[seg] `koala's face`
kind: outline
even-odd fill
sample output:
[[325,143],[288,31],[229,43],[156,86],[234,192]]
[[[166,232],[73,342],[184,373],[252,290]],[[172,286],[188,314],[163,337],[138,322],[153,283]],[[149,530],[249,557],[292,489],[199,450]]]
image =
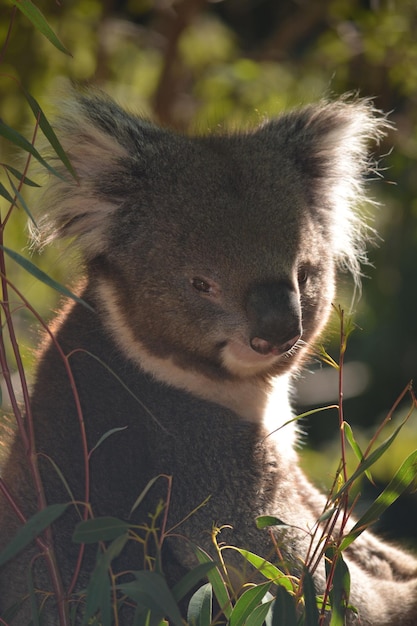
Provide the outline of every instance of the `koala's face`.
[[332,291],[334,269],[326,228],[310,205],[309,193],[298,179],[298,172],[281,159],[269,154],[266,144],[246,139],[242,146],[227,140],[205,140],[196,145],[184,142],[179,159],[167,152],[162,174],[147,172],[148,190],[139,185],[138,202],[131,188],[128,202],[115,213],[106,259],[106,280],[112,280],[118,299],[118,306],[136,339],[153,355],[172,359],[183,368],[196,368],[211,376],[240,377],[278,373],[293,366],[326,320]]
[[113,308],[128,336],[123,346],[139,346],[157,357],[171,359],[182,368],[202,371],[215,379],[271,375],[290,369],[297,363],[327,319],[332,296],[336,260],[343,263],[358,277],[363,251],[363,225],[352,205],[362,198],[362,173],[367,170],[366,140],[383,135],[384,120],[378,119],[367,101],[321,103],[279,117],[251,133],[201,138],[181,137],[128,114],[106,97],[80,95],[62,116],[60,137],[78,174],[77,182],[66,181],[66,174],[52,185],[43,220],[45,240],[60,236],[77,236],[84,255],[93,289],[108,285]]

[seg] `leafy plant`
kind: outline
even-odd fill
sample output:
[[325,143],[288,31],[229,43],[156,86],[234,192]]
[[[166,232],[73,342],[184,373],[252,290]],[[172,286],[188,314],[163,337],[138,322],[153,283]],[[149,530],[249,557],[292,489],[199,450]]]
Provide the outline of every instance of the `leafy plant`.
[[[340,349],[338,361],[322,350],[322,359],[339,372],[339,395],[338,410],[340,445],[340,463],[323,511],[311,533],[310,547],[300,576],[291,575],[283,565],[273,529],[285,527],[285,521],[266,515],[257,521],[260,531],[269,532],[275,549],[275,561],[268,561],[241,546],[237,547],[220,544],[218,539],[221,528],[211,530],[216,560],[195,545],[196,562],[200,563],[171,589],[163,576],[162,545],[176,529],[168,529],[166,523],[171,491],[171,476],[155,477],[138,497],[134,509],[158,480],[167,480],[167,496],[144,524],[137,525],[112,517],[94,518],[89,503],[88,478],[86,484],[85,503],[75,502],[68,487],[69,502],[48,505],[45,500],[34,441],[33,419],[26,376],[13,318],[15,298],[28,311],[54,340],[54,336],[35,309],[9,278],[8,262],[12,260],[40,281],[70,298],[78,298],[23,256],[6,245],[8,225],[16,209],[21,208],[31,221],[35,221],[23,197],[23,188],[38,185],[27,176],[31,159],[36,160],[53,175],[59,175],[34,147],[40,131],[67,169],[68,176],[76,176],[44,113],[35,99],[19,84],[20,89],[35,119],[31,141],[0,120],[0,134],[26,157],[22,171],[1,162],[7,185],[0,184],[0,195],[8,205],[0,224],[0,261],[1,303],[0,364],[19,432],[25,448],[35,491],[38,495],[38,512],[27,520],[5,482],[0,477],[0,489],[23,526],[0,555],[0,566],[14,557],[35,539],[48,568],[52,590],[58,604],[60,626],[68,626],[76,621],[76,613],[82,605],[83,623],[107,626],[120,623],[119,613],[123,606],[135,607],[135,626],[156,626],[167,621],[178,626],[184,621],[178,605],[198,586],[188,602],[187,620],[190,625],[207,626],[223,621],[231,626],[302,626],[321,626],[331,610],[331,626],[342,626],[349,603],[350,579],[343,553],[359,535],[383,513],[405,490],[415,483],[417,471],[417,450],[406,458],[386,488],[350,528],[348,524],[357,501],[349,497],[357,484],[365,478],[372,481],[371,468],[390,448],[417,404],[411,385],[407,385],[365,450],[361,449],[344,414],[343,393],[344,359],[353,324],[340,308],[335,309],[340,325]],[[69,507],[76,507],[81,520],[74,530],[73,540],[79,547],[79,558],[70,587],[64,590],[50,526]],[[236,593],[223,555],[228,550],[235,550],[265,581],[257,584],[249,583]],[[10,23],[20,10],[41,34],[62,53],[69,54],[36,6],[28,0],[15,0]],[[113,572],[111,563],[130,542],[139,542],[144,548],[145,558],[142,568],[130,573],[129,581]],[[75,590],[84,548],[88,544],[97,544],[97,561],[86,589]],[[405,419],[383,443],[376,445],[377,438],[390,420],[397,406],[408,393],[411,400],[410,409]],[[85,470],[88,477],[89,457],[114,430],[107,433],[88,451],[82,413],[79,407],[79,426],[83,434]],[[326,566],[327,585],[323,595],[317,598],[313,575],[324,558]],[[33,624],[39,624],[42,616],[35,600],[42,593],[31,580],[29,585],[33,610]],[[346,457],[347,446],[351,447],[357,459],[357,467],[349,475]],[[11,369],[16,368],[23,393],[24,419]],[[68,356],[59,351],[73,386],[74,400],[78,400]],[[12,619],[15,608],[1,618],[3,625]],[[11,31],[10,27],[2,53],[4,57]],[[151,543],[157,547],[156,558],[148,547]],[[54,464],[51,471],[60,472]]]

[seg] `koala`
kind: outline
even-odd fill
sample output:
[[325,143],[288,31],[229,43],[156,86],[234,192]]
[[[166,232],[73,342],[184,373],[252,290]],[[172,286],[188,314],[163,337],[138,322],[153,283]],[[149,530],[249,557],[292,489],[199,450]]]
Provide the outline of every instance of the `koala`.
[[[47,503],[89,502],[94,517],[111,515],[140,525],[167,495],[164,479],[158,479],[136,507],[138,497],[157,475],[173,477],[166,528],[176,528],[163,543],[162,568],[170,586],[197,564],[192,546],[196,544],[217,558],[209,533],[213,526],[227,525],[221,540],[285,565],[285,570],[299,576],[309,548],[312,531],[324,509],[326,498],[313,487],[300,469],[296,448],[297,434],[291,406],[291,385],[326,323],[334,296],[336,268],[347,268],[358,282],[368,231],[356,208],[365,198],[364,178],[369,171],[368,142],[380,140],[387,122],[366,100],[345,98],[310,105],[265,122],[251,132],[185,137],[128,113],[103,94],[89,91],[76,94],[62,109],[57,124],[58,134],[78,176],[74,180],[64,171],[50,183],[43,201],[38,234],[41,244],[68,237],[82,254],[84,276],[77,292],[80,299],[65,303],[40,349],[31,402],[39,462]],[[351,576],[350,606],[345,623],[367,626],[417,626],[417,560],[366,531],[343,554]],[[52,589],[36,544],[5,565],[0,572],[0,615],[26,594],[27,570],[33,567],[38,590]],[[25,517],[36,513],[36,500],[21,439],[16,436],[1,475]],[[57,558],[65,589],[70,586],[80,548],[71,540],[79,515],[73,505],[53,525]],[[21,524],[8,502],[0,501],[0,548],[7,544]],[[143,569],[144,553],[129,545],[113,564],[118,572]],[[94,568],[96,549],[85,548],[77,589],[85,588]],[[279,559],[268,531],[258,529],[254,520],[261,515],[273,515],[286,523],[285,531],[276,526],[270,530],[279,548]],[[39,593],[45,625],[58,624],[57,608],[52,597]],[[323,593],[326,584],[324,563],[313,573],[316,592]],[[30,607],[23,606],[10,623],[22,626],[30,622]],[[223,557],[238,572],[243,563],[235,550],[224,550]],[[124,614],[122,624],[132,624],[132,616]],[[66,485],[50,460],[58,466]]]

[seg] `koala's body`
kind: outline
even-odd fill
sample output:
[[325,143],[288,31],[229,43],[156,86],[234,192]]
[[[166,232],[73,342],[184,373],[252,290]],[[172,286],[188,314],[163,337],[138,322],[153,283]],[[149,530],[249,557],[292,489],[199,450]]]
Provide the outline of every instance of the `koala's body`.
[[[85,260],[85,283],[79,295],[91,308],[77,301],[67,304],[42,349],[31,401],[39,459],[48,503],[67,502],[71,497],[47,457],[55,461],[77,502],[90,501],[94,516],[110,515],[143,523],[166,495],[166,481],[158,480],[138,507],[131,509],[150,480],[161,474],[173,477],[167,529],[185,520],[164,543],[162,565],[170,585],[176,582],[196,564],[192,542],[214,555],[210,534],[213,524],[228,524],[223,541],[279,561],[268,533],[256,528],[255,517],[270,513],[289,525],[275,536],[286,568],[299,575],[315,524],[326,500],[310,485],[298,466],[289,396],[291,379],[327,320],[333,296],[336,266],[342,263],[357,276],[363,251],[364,229],[352,205],[363,198],[362,178],[367,169],[366,142],[380,137],[385,123],[365,101],[338,101],[305,108],[264,124],[254,132],[227,136],[187,137],[175,134],[130,115],[102,95],[78,95],[60,120],[60,138],[78,174],[78,182],[55,180],[47,197],[40,227],[44,240],[65,236],[76,237]],[[344,553],[351,575],[351,603],[357,610],[346,617],[348,625],[417,625],[417,561],[366,532]],[[17,436],[2,476],[26,517],[36,512],[36,497],[28,475],[25,452]],[[26,572],[38,549],[35,545],[0,571],[0,613],[26,593]],[[71,582],[78,550],[70,540],[78,517],[72,505],[54,526],[56,549],[65,587]],[[20,525],[13,511],[4,501],[0,508],[1,546],[6,543]],[[142,569],[143,553],[126,549],[116,562],[119,571]],[[87,585],[96,556],[87,549],[81,568],[80,586]],[[51,598],[44,603],[45,624],[57,624],[56,608]],[[324,592],[324,564],[314,573],[317,592]],[[37,559],[38,588],[48,588],[47,576]],[[234,550],[223,553],[237,569],[243,565]],[[12,623],[22,626],[29,621],[27,608]],[[89,477],[86,481],[85,453],[90,450]],[[82,426],[86,431],[87,451],[83,447]],[[111,430],[113,434],[92,449]]]

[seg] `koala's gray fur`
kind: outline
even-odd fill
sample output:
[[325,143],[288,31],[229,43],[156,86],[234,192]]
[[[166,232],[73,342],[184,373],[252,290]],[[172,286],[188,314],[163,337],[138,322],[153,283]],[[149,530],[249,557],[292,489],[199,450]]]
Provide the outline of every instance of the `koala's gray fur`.
[[[273,559],[274,550],[267,532],[256,530],[255,516],[272,513],[293,528],[275,534],[287,566],[297,575],[307,552],[310,533],[326,501],[309,483],[298,467],[293,424],[282,426],[291,419],[289,383],[326,321],[334,291],[336,265],[345,265],[357,279],[364,254],[365,227],[355,212],[355,205],[363,199],[363,175],[368,171],[367,142],[381,137],[385,122],[367,102],[346,100],[309,106],[266,123],[252,132],[228,136],[186,137],[164,130],[129,114],[101,95],[81,94],[63,111],[59,125],[61,139],[78,174],[79,182],[55,180],[46,196],[44,217],[39,221],[42,241],[74,235],[85,258],[85,284],[80,294],[95,312],[78,303],[69,303],[53,327],[57,342],[68,357],[80,400],[90,450],[110,429],[123,428],[104,441],[91,455],[90,501],[95,516],[111,515],[128,520],[131,508],[148,481],[161,473],[173,476],[168,528],[187,518],[176,531],[213,553],[209,534],[213,523],[232,525],[220,539]],[[85,474],[82,441],[73,388],[54,342],[47,340],[42,349],[31,402],[48,503],[68,501],[69,496],[46,457],[55,460],[77,500],[85,501]],[[417,625],[417,561],[366,532],[344,553],[352,578],[351,604],[357,608],[358,618],[352,611],[346,623],[379,626]],[[29,479],[21,443],[16,438],[2,476],[27,517],[36,511],[34,491]],[[0,606],[2,611],[25,593],[28,564],[37,552],[35,546],[3,569],[0,576]],[[66,586],[70,582],[76,553],[70,540],[77,517],[73,506],[54,526],[57,553]],[[196,563],[189,542],[179,537],[165,541],[163,568],[171,585]],[[142,522],[165,494],[160,480],[130,518]],[[19,525],[8,504],[0,502],[1,545],[6,544]],[[117,564],[118,570],[141,569],[141,555],[126,550]],[[82,567],[81,586],[87,583],[96,555],[87,551]],[[44,606],[47,625],[58,623],[52,599]],[[317,591],[324,591],[324,565],[315,575]],[[13,624],[26,625],[28,614],[21,613]],[[211,496],[206,506],[186,518],[207,496]],[[234,551],[223,554],[236,565]],[[48,584],[40,572],[40,586]]]

